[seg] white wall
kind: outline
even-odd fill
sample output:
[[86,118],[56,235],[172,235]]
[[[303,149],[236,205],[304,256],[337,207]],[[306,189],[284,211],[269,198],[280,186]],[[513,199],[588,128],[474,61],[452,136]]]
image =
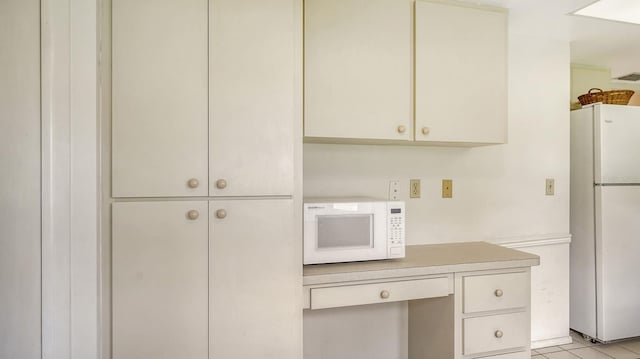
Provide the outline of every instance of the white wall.
[[41,358],[41,301],[40,252],[41,248],[40,221],[40,2],[36,0],[1,0],[0,5],[0,358],[15,359]]
[[[551,31],[547,37],[540,30],[530,31],[536,22],[528,23],[517,16],[511,16],[509,42],[509,119],[508,144],[473,148],[456,148],[309,144],[304,145],[304,196],[358,196],[387,197],[389,180],[401,179],[401,199],[406,201],[407,209],[406,237],[408,245],[482,240],[492,242],[532,241],[548,238],[569,237],[569,97],[570,75],[569,42]],[[554,328],[546,328],[543,322],[534,327],[533,337],[539,340],[551,340],[564,332],[563,341],[568,341],[568,315],[566,321],[549,323]],[[536,308],[536,304],[548,307],[552,310],[567,311],[568,293],[559,297],[543,298],[534,304],[533,312],[548,312],[548,308]],[[422,182],[422,199],[408,199],[409,178],[419,178]],[[441,199],[441,180],[445,178],[453,179],[453,199]],[[555,178],[555,196],[545,196],[545,178]],[[561,248],[559,254],[541,252],[568,266],[568,254]],[[568,271],[555,278],[560,285],[568,278]]]

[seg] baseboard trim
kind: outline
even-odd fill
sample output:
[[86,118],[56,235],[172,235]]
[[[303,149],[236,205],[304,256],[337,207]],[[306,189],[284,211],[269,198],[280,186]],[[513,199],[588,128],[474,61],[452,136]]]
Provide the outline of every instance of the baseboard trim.
[[550,234],[538,236],[525,237],[517,238],[505,239],[494,243],[509,248],[517,249],[518,248],[534,247],[543,246],[562,244],[570,244],[571,240],[571,234],[567,233],[561,233],[557,234]]
[[571,344],[573,341],[572,337],[568,335],[564,337],[562,337],[549,339],[534,341],[532,341],[531,345],[531,349],[535,349],[553,346],[563,345],[567,344]]

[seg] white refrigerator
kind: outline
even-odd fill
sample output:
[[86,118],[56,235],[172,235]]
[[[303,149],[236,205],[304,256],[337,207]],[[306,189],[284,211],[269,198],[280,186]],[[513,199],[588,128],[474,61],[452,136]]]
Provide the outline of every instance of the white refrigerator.
[[571,112],[571,165],[570,222],[572,237],[571,247],[570,310],[570,328],[601,342],[640,336],[640,107],[596,104]]

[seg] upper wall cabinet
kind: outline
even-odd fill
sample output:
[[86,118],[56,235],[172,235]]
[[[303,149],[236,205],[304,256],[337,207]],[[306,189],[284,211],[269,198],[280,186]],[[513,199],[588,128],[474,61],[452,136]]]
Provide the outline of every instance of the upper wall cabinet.
[[297,67],[294,62],[296,48],[294,32],[295,3],[289,0],[165,0],[160,3],[148,0],[113,0],[113,52],[112,189],[114,197],[153,197],[291,195],[293,188],[293,149],[295,110],[294,74]]
[[412,23],[412,2],[405,0],[304,0],[304,70],[305,82],[304,101],[305,137],[313,138],[413,140],[413,128],[411,91],[412,55],[411,43]]
[[502,143],[506,142],[507,112],[507,14],[504,10],[437,1],[414,1],[396,0],[305,0],[305,99],[305,140],[311,142],[390,142],[420,144],[444,144],[465,146]]
[[164,1],[160,4],[151,0],[113,0],[112,17],[112,100],[113,104],[112,121],[112,189],[114,197],[192,196],[206,196],[208,179],[208,108],[207,0]]
[[469,7],[465,5],[452,5],[438,2],[416,1],[415,18],[415,55],[416,141],[489,144],[506,142],[507,118],[507,13],[501,10]]
[[294,25],[294,0],[210,0],[210,113],[210,145],[209,150],[210,196],[274,195],[291,195],[293,186],[293,131],[295,117],[294,106],[295,94],[294,70],[299,67],[294,63],[295,48]]

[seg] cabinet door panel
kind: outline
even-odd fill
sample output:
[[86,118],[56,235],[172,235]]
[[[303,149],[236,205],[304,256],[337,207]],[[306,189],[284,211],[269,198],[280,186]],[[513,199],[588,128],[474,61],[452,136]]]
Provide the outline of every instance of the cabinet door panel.
[[[210,8],[210,194],[215,196],[276,195],[290,195],[293,189],[294,69],[294,2],[290,0],[211,0]],[[215,184],[221,178],[227,182],[223,189]]]
[[530,342],[530,315],[526,312],[515,313],[467,318],[463,320],[463,354],[468,355],[477,354],[485,352],[515,348],[526,348]]
[[500,11],[417,0],[415,20],[416,84],[415,88],[416,108],[416,141],[487,143],[504,143],[506,139],[507,109],[507,13]]
[[296,359],[302,356],[301,342],[302,322],[302,281],[301,241],[299,233],[294,233],[292,220],[294,213],[292,200],[281,199],[277,200],[245,200],[211,201],[210,242],[210,353],[212,358],[255,358]]
[[[208,354],[208,222],[208,206],[207,201],[177,202],[150,202],[114,203],[112,215],[112,317],[113,359],[173,358],[206,359]],[[198,211],[198,219],[188,219],[189,211]]]
[[[305,133],[306,137],[399,140],[413,140],[412,97],[412,0],[305,0],[304,21]],[[404,131],[398,131],[398,126],[404,126]]]
[[[208,92],[207,37],[207,0],[160,1],[142,0],[113,0],[113,36],[112,99],[113,103],[112,126],[112,161],[113,197],[193,196],[207,196],[208,164],[207,158],[208,140],[207,96]],[[196,188],[189,187],[188,182],[191,178],[200,182]]]
[[473,275],[465,276],[463,280],[463,312],[468,313],[526,307],[530,301],[530,296],[529,289],[531,281],[528,272],[520,272],[516,273],[510,273],[486,275]]

